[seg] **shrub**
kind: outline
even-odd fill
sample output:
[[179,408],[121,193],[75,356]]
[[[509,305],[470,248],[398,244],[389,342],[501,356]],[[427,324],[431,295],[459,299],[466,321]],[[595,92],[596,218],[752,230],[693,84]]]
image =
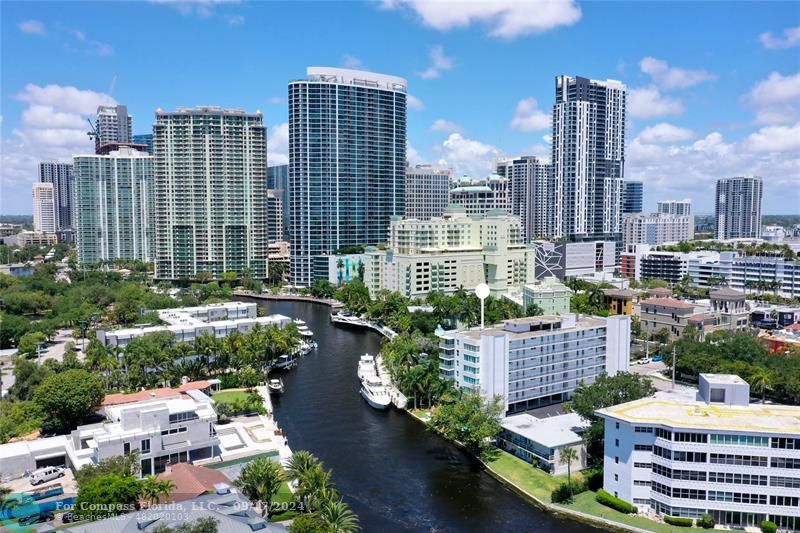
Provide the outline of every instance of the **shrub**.
[[557,488],[552,491],[551,496],[551,503],[566,503],[571,501],[572,493],[567,483],[561,483]]
[[601,489],[603,485],[603,468],[594,468],[584,472],[584,478],[586,481],[587,486],[589,490],[596,491]]
[[697,520],[696,525],[704,529],[713,529],[715,525],[713,518],[710,514],[706,513],[701,518]]
[[777,525],[774,522],[765,520],[766,521],[762,521],[761,525],[760,525],[762,533],[776,533],[777,529]]
[[667,524],[679,527],[692,527],[694,520],[690,518],[678,517],[674,517],[666,515],[663,518]]
[[598,490],[595,498],[597,502],[620,512],[628,514],[637,512],[637,508],[629,503],[614,496],[602,489]]
[[232,373],[228,373],[217,376],[220,380],[222,389],[237,388],[241,385],[240,384],[238,374]]

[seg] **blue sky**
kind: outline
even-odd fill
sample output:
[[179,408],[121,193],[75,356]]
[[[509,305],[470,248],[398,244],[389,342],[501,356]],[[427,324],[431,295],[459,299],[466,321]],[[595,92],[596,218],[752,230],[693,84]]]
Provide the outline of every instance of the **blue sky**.
[[248,2],[205,0],[160,2],[2,2],[2,44],[0,207],[3,214],[30,213],[30,184],[36,179],[35,162],[41,159],[67,159],[74,153],[91,151],[85,119],[101,103],[119,102],[128,105],[137,134],[150,131],[155,109],[214,104],[263,111],[270,135],[270,160],[275,164],[287,160],[286,83],[303,76],[308,65],[348,66],[407,77],[414,102],[408,120],[409,157],[415,162],[442,163],[473,176],[489,173],[497,157],[529,154],[549,156],[549,118],[556,74],[623,80],[630,90],[626,177],[645,181],[645,208],[653,208],[659,199],[692,197],[698,213],[711,213],[715,178],[756,173],[765,179],[764,213],[800,213],[800,3],[726,2],[573,2],[568,0],[528,3],[505,0],[459,3],[413,0],[374,2]]

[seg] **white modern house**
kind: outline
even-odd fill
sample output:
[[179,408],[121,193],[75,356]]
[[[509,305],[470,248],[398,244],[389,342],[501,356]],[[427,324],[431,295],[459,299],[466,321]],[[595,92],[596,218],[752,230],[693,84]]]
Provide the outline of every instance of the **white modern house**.
[[630,349],[630,316],[617,316],[602,318],[566,314],[558,316],[541,316],[507,320],[501,324],[484,328],[479,327],[463,330],[439,331],[440,343],[440,370],[443,377],[453,381],[457,387],[477,390],[489,398],[499,395],[503,397],[506,413],[513,413],[569,400],[576,387],[581,383],[591,384],[604,372],[612,375],[629,369]]
[[597,410],[597,415],[605,419],[604,487],[606,491],[638,507],[640,512],[694,518],[710,513],[717,524],[730,527],[757,527],[764,520],[771,520],[784,530],[800,530],[800,407],[768,404],[750,404],[749,384],[735,375],[701,374],[696,399],[681,393],[661,392],[652,397]]
[[234,331],[245,333],[249,331],[257,324],[265,327],[275,325],[282,328],[292,322],[289,317],[277,314],[264,317],[257,317],[257,304],[240,302],[225,302],[203,306],[158,310],[159,318],[167,325],[133,327],[114,330],[100,330],[96,332],[97,339],[107,345],[125,347],[134,339],[154,332],[170,331],[178,342],[192,342],[204,332],[208,332],[221,339]]
[[497,438],[497,445],[512,454],[554,475],[566,474],[568,470],[567,465],[561,463],[561,452],[567,448],[573,448],[577,454],[577,458],[569,464],[572,472],[584,469],[587,465],[586,451],[581,434],[589,424],[576,413],[570,413],[544,418],[537,418],[527,412],[503,418],[501,422],[502,429]]

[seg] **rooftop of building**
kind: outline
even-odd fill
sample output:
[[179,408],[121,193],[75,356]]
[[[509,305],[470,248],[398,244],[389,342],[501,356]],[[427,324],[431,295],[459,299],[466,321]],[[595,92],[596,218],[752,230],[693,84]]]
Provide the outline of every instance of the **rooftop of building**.
[[408,84],[406,79],[401,77],[367,71],[334,67],[308,66],[306,72],[308,78],[314,81],[321,81],[334,83],[358,85],[406,92]]
[[732,298],[745,299],[745,293],[728,287],[722,287],[710,290],[709,293],[710,298]]
[[145,390],[132,393],[120,393],[108,394],[105,396],[101,405],[105,407],[149,400],[157,399],[180,398],[185,393],[191,390],[206,390],[219,383],[219,380],[203,380],[187,382],[176,388],[161,388]]
[[604,295],[610,297],[614,298],[618,298],[631,299],[635,297],[639,294],[638,292],[630,289],[605,289],[603,291]]
[[657,297],[671,297],[672,293],[671,289],[664,287],[655,287],[657,288],[647,289],[647,290],[652,296]]
[[156,117],[163,116],[186,115],[228,115],[237,116],[262,117],[262,113],[259,109],[254,113],[249,113],[242,109],[232,108],[225,108],[217,106],[197,106],[193,107],[180,107],[173,111],[165,111],[160,108],[156,109]]
[[568,413],[545,418],[537,418],[527,413],[523,413],[503,418],[500,423],[504,428],[548,448],[557,448],[582,443],[582,438],[580,434],[589,424],[576,413]]
[[735,405],[698,401],[678,395],[671,397],[665,394],[657,394],[656,396],[597,410],[596,413],[600,416],[636,424],[657,424],[677,428],[713,431],[735,431],[753,433],[770,433],[800,435],[800,406],[794,406],[763,404]]
[[579,329],[595,328],[605,325],[605,319],[583,315],[579,317],[569,314],[560,316],[554,315],[546,315],[506,320],[502,323],[484,328],[476,327],[465,330],[460,330],[456,333],[477,341],[484,335],[488,336],[509,335],[510,340],[514,340],[551,334],[555,332]]
[[650,305],[663,307],[677,309],[694,309],[694,305],[672,298],[651,298],[641,302],[641,305]]
[[214,491],[217,484],[230,484],[230,480],[219,470],[187,463],[180,463],[167,466],[167,470],[157,476],[160,481],[170,480],[175,486],[166,499],[159,502],[163,503],[181,501],[194,498],[203,494]]

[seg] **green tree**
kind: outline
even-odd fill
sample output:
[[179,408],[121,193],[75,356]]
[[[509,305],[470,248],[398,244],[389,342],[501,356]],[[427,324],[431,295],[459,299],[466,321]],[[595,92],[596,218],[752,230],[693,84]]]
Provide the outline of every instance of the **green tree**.
[[97,376],[85,370],[75,369],[47,376],[34,391],[33,400],[43,412],[48,414],[47,425],[60,432],[67,432],[78,426],[103,400],[105,387],[101,379]]
[[329,533],[318,518],[316,514],[304,514],[295,517],[292,521],[291,525],[289,525],[288,530],[291,533]]
[[45,343],[47,339],[46,335],[38,330],[33,332],[25,333],[19,340],[18,350],[20,355],[29,355],[36,354],[40,343]]
[[359,280],[352,280],[343,284],[335,293],[335,298],[343,303],[347,309],[358,315],[365,313],[370,302],[370,296],[367,287]]
[[32,399],[34,390],[53,372],[48,367],[39,365],[35,362],[22,358],[16,358],[14,372],[15,381],[8,392],[9,397],[19,400],[28,400]]
[[298,450],[293,453],[287,464],[287,478],[294,480],[300,480],[304,474],[311,470],[321,466],[321,461],[310,452],[305,450]]
[[643,398],[654,394],[655,390],[649,378],[637,374],[619,373],[613,376],[604,373],[591,385],[582,384],[577,387],[568,406],[573,411],[591,424],[584,433],[584,441],[590,462],[595,463],[601,462],[603,458],[603,443],[604,427],[603,420],[595,414],[595,410]]
[[84,520],[97,520],[133,511],[137,508],[140,491],[140,482],[134,477],[130,475],[107,474],[95,478],[79,486],[77,498],[74,505],[75,515]]
[[434,412],[428,424],[431,428],[450,440],[459,442],[464,445],[467,450],[485,460],[491,457],[496,451],[493,443],[501,428],[499,421],[504,410],[502,396],[497,396],[488,401],[483,399],[479,393],[466,393],[454,403],[441,405]]
[[166,501],[169,497],[171,493],[175,488],[175,484],[171,480],[167,479],[160,480],[154,475],[151,474],[144,477],[140,483],[140,498],[146,501],[150,506],[158,503],[162,500]]
[[0,317],[0,324],[3,324],[0,328],[0,348],[5,349],[17,346],[22,336],[30,330],[30,320],[22,316],[8,313],[3,313]]
[[754,392],[760,392],[762,397],[762,403],[765,403],[767,391],[771,389],[773,385],[773,374],[770,370],[763,368],[757,368],[749,377],[749,383]]
[[530,303],[526,308],[525,312],[525,316],[531,317],[534,316],[540,316],[544,314],[544,312],[540,306],[534,303]]
[[262,514],[266,515],[268,513],[272,500],[278,492],[285,476],[282,466],[278,463],[262,457],[247,464],[241,472],[239,477],[235,482],[236,486],[240,488],[245,495],[252,500],[258,502],[262,507]]
[[358,524],[358,517],[349,507],[344,501],[332,501],[323,503],[319,511],[319,520],[323,527],[324,531],[332,533],[354,533],[361,530]]
[[336,286],[332,283],[327,280],[319,279],[315,280],[311,287],[310,291],[313,296],[320,298],[332,298],[336,290]]
[[38,405],[30,401],[22,401],[0,400],[0,443],[6,443],[12,438],[26,435],[38,430],[46,418],[44,414],[40,409]]
[[570,493],[570,501],[573,497],[573,491],[571,481],[571,467],[572,463],[578,459],[578,452],[572,447],[568,447],[563,449],[559,453],[559,464],[567,466],[568,481],[568,485]]

